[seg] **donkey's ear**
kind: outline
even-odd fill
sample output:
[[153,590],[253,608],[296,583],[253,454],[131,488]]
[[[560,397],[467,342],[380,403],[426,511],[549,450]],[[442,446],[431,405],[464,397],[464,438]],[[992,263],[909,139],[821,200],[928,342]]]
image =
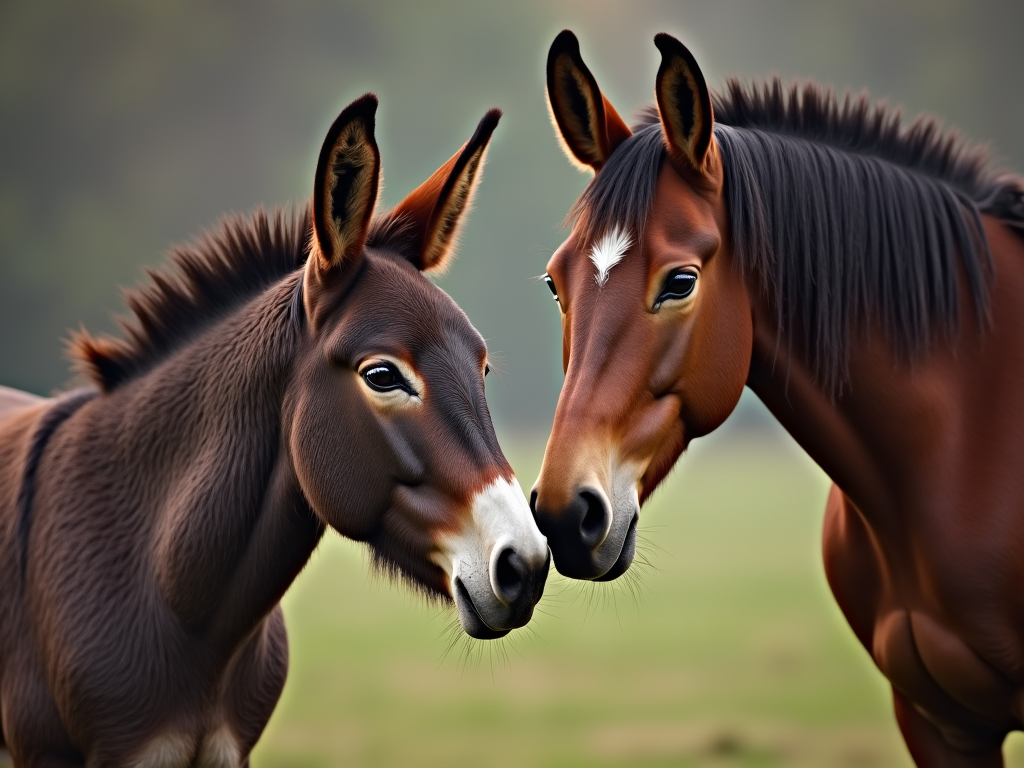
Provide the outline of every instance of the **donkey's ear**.
[[577,38],[570,30],[563,30],[555,39],[549,51],[547,63],[547,96],[552,117],[569,159],[585,170],[599,171],[616,147],[631,135],[631,131],[608,100],[602,94],[594,77],[582,59]]
[[454,252],[461,219],[470,207],[488,144],[502,113],[497,109],[492,109],[485,114],[472,137],[460,150],[399,204],[390,215],[407,231],[411,245],[406,254],[416,267],[423,271],[440,271],[446,268]]
[[374,138],[375,118],[378,101],[374,94],[365,94],[345,108],[331,126],[320,152],[316,171],[313,200],[314,258],[318,259],[318,267],[328,270],[357,259],[363,250],[378,193],[380,176],[380,155]]
[[669,154],[678,163],[702,173],[712,138],[713,114],[709,90],[695,58],[683,44],[669,34],[659,33],[653,40],[662,54],[662,61],[657,75],[655,91],[661,121]]

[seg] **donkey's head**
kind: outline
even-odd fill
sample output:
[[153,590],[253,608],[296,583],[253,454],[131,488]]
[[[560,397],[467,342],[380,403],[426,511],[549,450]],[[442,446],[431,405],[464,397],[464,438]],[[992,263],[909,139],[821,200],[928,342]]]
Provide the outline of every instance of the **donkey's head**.
[[470,203],[489,140],[501,113],[489,111],[464,147],[390,213],[373,217],[380,180],[380,158],[373,134],[377,99],[367,94],[347,107],[332,125],[320,153],[314,188],[311,250],[301,288],[306,322],[306,340],[291,388],[290,448],[300,485],[315,512],[343,535],[369,544],[377,563],[410,579],[430,593],[454,599],[463,629],[476,638],[497,638],[528,621],[542,592],[549,564],[546,541],[537,528],[521,490],[497,442],[485,400],[484,377],[488,369],[486,344],[457,305],[422,273],[443,269],[451,258],[460,220]]
[[566,30],[556,38],[548,58],[548,97],[556,128],[572,160],[597,174],[577,204],[572,234],[550,259],[545,277],[561,308],[565,380],[532,503],[539,526],[548,538],[557,569],[569,577],[606,580],[623,574],[634,559],[639,506],[664,477],[690,440],[716,428],[734,408],[745,383],[750,359],[752,324],[746,287],[729,256],[721,158],[712,131],[712,106],[707,86],[691,53],[667,34],[655,38],[664,58],[655,83],[659,121],[634,135],[601,92],[581,57],[576,36]]

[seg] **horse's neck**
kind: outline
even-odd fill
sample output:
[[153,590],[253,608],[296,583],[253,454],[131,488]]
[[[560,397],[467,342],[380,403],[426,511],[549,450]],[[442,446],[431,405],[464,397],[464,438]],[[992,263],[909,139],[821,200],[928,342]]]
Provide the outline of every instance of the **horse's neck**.
[[[808,366],[796,356],[787,357],[787,338],[777,339],[774,313],[753,299],[754,346],[748,383],[792,436],[858,506],[880,526],[909,515],[957,514],[957,510],[985,504],[978,496],[991,489],[1012,487],[1015,499],[1024,487],[1015,480],[1024,457],[1020,436],[1024,429],[1024,404],[1019,383],[1024,376],[1024,318],[1020,298],[1024,293],[1024,238],[995,218],[982,218],[996,269],[990,292],[991,323],[985,327],[979,322],[963,275],[960,284],[960,328],[955,337],[936,335],[929,351],[911,363],[900,362],[879,327],[854,332],[850,342],[849,380],[841,395],[833,400],[815,382]],[[997,478],[982,488],[977,483],[982,476]]]
[[213,644],[230,646],[242,638],[277,602],[314,550],[322,529],[305,504],[282,441],[282,404],[297,341],[287,313],[287,285],[278,285],[211,328],[111,400],[127,414],[119,426],[118,441],[127,474],[136,478],[140,494],[139,505],[152,520],[152,562],[161,594],[180,619],[192,630],[208,634]]
[[929,455],[937,451],[944,432],[949,434],[950,420],[956,416],[949,410],[959,385],[954,356],[949,350],[940,350],[914,366],[899,362],[880,329],[856,334],[850,348],[850,379],[834,399],[815,380],[810,367],[796,355],[790,355],[786,337],[777,338],[772,313],[754,308],[754,349],[747,383],[791,435],[843,491],[852,498],[880,524],[898,519],[904,512],[908,488],[919,482],[928,469]]

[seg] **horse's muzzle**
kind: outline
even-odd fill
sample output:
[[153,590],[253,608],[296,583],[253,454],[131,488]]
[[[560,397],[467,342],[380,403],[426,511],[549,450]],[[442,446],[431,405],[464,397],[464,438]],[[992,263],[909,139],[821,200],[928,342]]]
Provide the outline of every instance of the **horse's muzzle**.
[[531,509],[539,529],[547,538],[557,570],[564,576],[577,579],[607,581],[622,575],[631,566],[635,553],[638,510],[613,510],[606,495],[596,488],[585,487],[576,493],[567,507],[560,510],[545,508],[536,488],[531,495]]

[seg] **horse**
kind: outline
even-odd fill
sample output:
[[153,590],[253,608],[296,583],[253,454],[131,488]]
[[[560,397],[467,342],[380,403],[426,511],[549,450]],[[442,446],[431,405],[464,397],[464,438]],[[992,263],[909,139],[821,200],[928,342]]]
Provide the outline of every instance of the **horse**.
[[297,213],[264,213],[229,220],[197,244],[176,251],[171,269],[151,274],[151,283],[126,297],[134,316],[121,339],[77,335],[73,351],[94,385],[50,400],[0,391],[0,739],[18,767],[129,766],[140,768],[230,768],[244,766],[282,691],[289,661],[280,601],[328,528],[367,545],[378,568],[455,607],[463,630],[473,638],[498,638],[527,623],[543,590],[550,553],[497,441],[485,401],[486,345],[460,308],[424,275],[447,267],[500,111],[488,111],[465,146],[392,210],[375,214],[381,158],[374,135],[378,99],[369,93],[348,105],[331,126],[317,160],[312,203]]
[[639,508],[691,442],[723,423],[747,386],[833,481],[825,512],[822,550],[828,583],[851,628],[891,685],[896,719],[912,758],[920,766],[1001,766],[1003,737],[1021,726],[1024,709],[1024,392],[1024,183],[992,169],[984,153],[925,117],[905,126],[897,110],[807,83],[785,86],[776,78],[711,92],[691,51],[669,34],[654,38],[662,58],[655,82],[656,103],[628,127],[583,61],[576,36],[565,30],[554,40],[547,62],[547,95],[556,130],[573,162],[596,173],[570,212],[571,234],[550,259],[545,278],[560,308],[565,378],[531,505],[561,574],[578,579],[611,580],[626,572],[634,558]]

